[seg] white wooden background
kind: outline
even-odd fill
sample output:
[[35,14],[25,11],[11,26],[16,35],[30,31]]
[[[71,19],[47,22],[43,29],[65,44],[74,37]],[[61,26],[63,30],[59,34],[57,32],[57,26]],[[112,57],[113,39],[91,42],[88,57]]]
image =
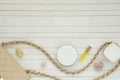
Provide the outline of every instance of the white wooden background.
[[[102,44],[107,41],[112,41],[119,42],[120,38],[120,0],[0,0],[0,42],[4,41],[15,40],[26,40],[31,41],[38,44],[47,50],[54,59],[56,60],[56,56],[57,50],[60,46],[65,45],[67,44],[72,45],[77,48],[78,54],[79,56],[85,48],[86,46],[90,45],[94,46],[93,47],[89,54],[83,63],[78,61],[73,66],[69,67],[63,67],[66,69],[71,70],[75,70],[81,68],[87,64],[94,55],[96,51],[99,47]],[[34,48],[29,46],[19,45],[13,45],[15,46],[11,46],[7,47],[8,50],[13,56],[21,65],[23,68],[27,69],[27,68],[44,72],[55,75],[60,78],[64,80],[91,80],[97,76],[107,71],[115,65],[115,63],[113,64],[108,61],[101,55],[100,54],[96,61],[100,60],[104,61],[105,65],[103,70],[98,72],[93,69],[93,65],[92,65],[84,72],[80,74],[72,76],[73,75],[67,75],[61,72],[55,68],[43,54]],[[120,67],[119,69],[108,77],[103,80],[120,80]],[[24,54],[23,58],[18,58],[15,54],[15,48],[17,47],[21,48],[24,52]],[[49,78],[41,77],[33,75],[31,79],[32,80],[49,80]],[[47,61],[47,65],[45,69],[41,68],[40,65],[42,61]]]

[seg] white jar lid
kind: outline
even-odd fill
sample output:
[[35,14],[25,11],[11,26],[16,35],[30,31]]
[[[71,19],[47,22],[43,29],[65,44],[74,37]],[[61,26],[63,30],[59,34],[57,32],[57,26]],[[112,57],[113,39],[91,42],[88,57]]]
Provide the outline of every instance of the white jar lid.
[[60,48],[57,53],[57,58],[58,62],[64,66],[70,66],[75,63],[75,62],[77,59],[77,52],[75,48],[71,46],[64,46]]
[[115,62],[120,59],[120,49],[117,44],[111,43],[113,44],[111,44],[104,50],[104,54],[107,59],[112,62]]

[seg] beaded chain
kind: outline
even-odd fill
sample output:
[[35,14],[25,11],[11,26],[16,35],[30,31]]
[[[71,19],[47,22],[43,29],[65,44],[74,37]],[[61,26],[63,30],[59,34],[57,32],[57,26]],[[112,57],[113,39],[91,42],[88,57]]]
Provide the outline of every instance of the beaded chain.
[[[10,41],[8,42],[3,42],[0,44],[4,47],[8,45],[17,44],[25,44],[30,45],[38,49],[42,52],[43,52],[45,56],[49,59],[54,66],[62,72],[68,74],[75,75],[73,74],[78,74],[86,70],[95,60],[102,50],[103,52],[105,48],[112,43],[115,43],[113,42],[106,42],[102,45],[100,47],[97,51],[93,58],[92,58],[90,62],[87,63],[89,64],[85,64],[87,65],[82,68],[74,71],[67,70],[61,67],[49,54],[46,50],[38,45],[31,42],[25,41]],[[40,72],[39,72],[32,70],[26,70],[25,69],[26,73],[31,74],[39,75],[43,76],[48,77],[54,80],[60,80],[62,79],[58,78],[55,76]],[[102,79],[106,77],[116,70],[120,65],[120,59],[117,64],[111,69],[105,73],[93,79],[94,80],[98,80]],[[120,47],[117,43],[114,44],[118,45]]]

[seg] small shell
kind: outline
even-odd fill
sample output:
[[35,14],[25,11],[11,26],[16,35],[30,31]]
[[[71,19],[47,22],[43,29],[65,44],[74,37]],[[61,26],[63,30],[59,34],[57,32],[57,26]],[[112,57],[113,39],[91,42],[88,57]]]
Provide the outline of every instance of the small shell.
[[103,62],[99,61],[100,62],[95,62],[94,65],[94,69],[98,71],[99,71],[100,69],[101,71],[104,66]]
[[23,52],[20,48],[16,48],[16,54],[18,57],[22,57],[23,56]]
[[41,63],[41,67],[44,68],[45,68],[47,64],[46,61],[44,61]]

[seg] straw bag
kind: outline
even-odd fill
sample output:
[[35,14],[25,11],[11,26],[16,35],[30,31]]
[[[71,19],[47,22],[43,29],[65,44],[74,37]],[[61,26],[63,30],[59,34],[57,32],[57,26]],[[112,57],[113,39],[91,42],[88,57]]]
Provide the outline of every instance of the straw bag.
[[29,76],[22,68],[12,57],[0,44],[0,77],[1,79],[0,80],[29,80]]

